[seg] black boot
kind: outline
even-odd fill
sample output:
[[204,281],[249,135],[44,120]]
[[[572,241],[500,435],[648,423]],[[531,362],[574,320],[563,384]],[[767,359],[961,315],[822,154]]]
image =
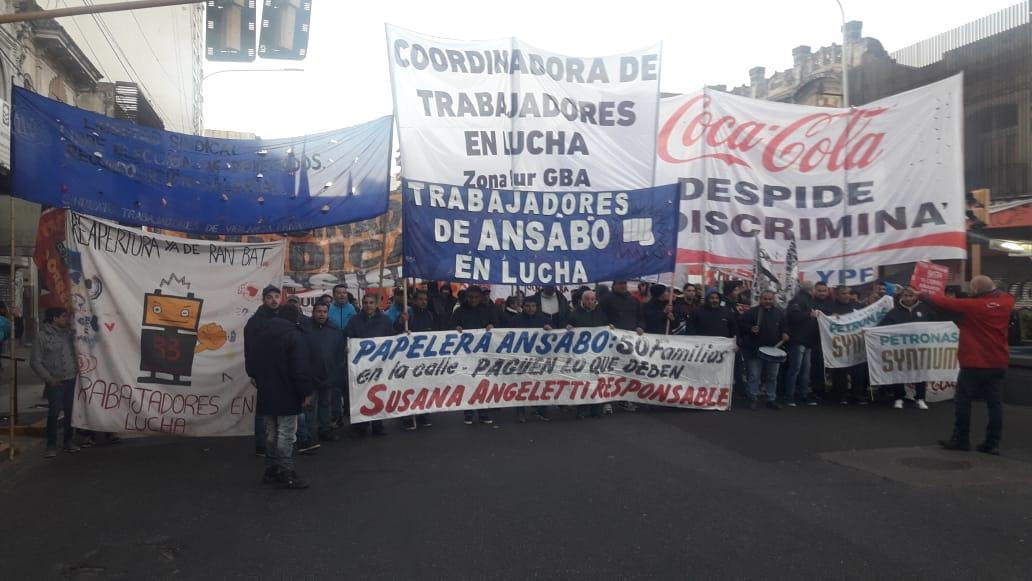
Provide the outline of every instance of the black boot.
[[943,449],[947,450],[962,451],[968,451],[971,449],[968,435],[959,433],[955,431],[949,440],[940,440],[939,442]]
[[282,487],[288,489],[306,489],[310,486],[308,482],[299,478],[296,472],[292,471],[286,471],[281,474],[281,479]]
[[979,445],[975,448],[980,452],[997,456],[1001,454],[997,443],[988,440]]

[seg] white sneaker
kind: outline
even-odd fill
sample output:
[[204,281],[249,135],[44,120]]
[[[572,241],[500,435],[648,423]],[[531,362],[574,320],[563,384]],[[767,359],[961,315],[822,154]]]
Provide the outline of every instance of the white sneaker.
[[916,400],[917,406],[917,408],[921,410],[927,410],[929,409],[926,403],[923,399],[918,399]]
[[893,405],[894,409],[903,409],[904,405],[904,401],[901,399],[896,399]]

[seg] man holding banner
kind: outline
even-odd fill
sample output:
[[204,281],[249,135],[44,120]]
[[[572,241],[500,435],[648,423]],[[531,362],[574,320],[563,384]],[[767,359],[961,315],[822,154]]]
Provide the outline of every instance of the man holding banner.
[[953,298],[942,295],[921,295],[924,299],[944,310],[963,315],[957,324],[960,330],[958,357],[961,366],[955,398],[955,425],[951,439],[939,441],[946,450],[969,450],[971,403],[973,399],[984,398],[987,404],[989,419],[985,441],[976,448],[987,454],[998,455],[1003,423],[1002,382],[1010,362],[1007,335],[1010,316],[1015,304],[1014,296],[997,289],[989,276],[975,276],[969,285],[973,296],[969,298]]
[[[903,291],[895,308],[886,315],[879,326],[884,326],[918,322],[927,322],[935,320],[934,313],[925,303],[918,300],[917,294],[912,288],[908,288]],[[928,410],[925,400],[926,396],[927,382],[918,382],[914,384],[915,394],[915,403],[919,410]],[[905,384],[895,384],[889,386],[895,393],[894,409],[903,409],[905,394]]]
[[[848,405],[851,400],[860,405],[867,405],[870,398],[863,393],[867,388],[867,372],[866,362],[862,360],[859,364],[843,367],[831,367],[829,372],[832,380],[832,388],[842,405]],[[861,305],[854,302],[848,286],[842,285],[836,288],[835,300],[829,307],[828,315],[835,316],[847,315],[860,309]],[[849,347],[837,346],[845,351]],[[829,359],[826,353],[824,359]]]

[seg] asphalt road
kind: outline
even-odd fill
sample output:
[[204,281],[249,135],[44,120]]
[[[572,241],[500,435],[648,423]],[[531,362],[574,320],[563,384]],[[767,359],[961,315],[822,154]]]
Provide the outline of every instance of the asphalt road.
[[[389,435],[324,445],[317,456],[299,458],[298,470],[313,483],[308,491],[275,490],[260,483],[262,464],[249,439],[143,439],[44,461],[41,447],[30,448],[20,460],[0,464],[0,505],[6,525],[0,545],[0,579],[877,579],[1029,579],[1032,561],[1032,408],[1008,407],[1003,458],[956,452],[945,461],[927,446],[949,433],[951,406],[947,402],[927,411],[832,406],[722,413],[670,411],[622,413],[606,418],[516,424],[510,411],[494,426],[463,426],[458,415],[440,416],[426,432],[406,433],[392,423]],[[879,461],[905,450],[904,457],[881,474],[839,462],[858,449]]]

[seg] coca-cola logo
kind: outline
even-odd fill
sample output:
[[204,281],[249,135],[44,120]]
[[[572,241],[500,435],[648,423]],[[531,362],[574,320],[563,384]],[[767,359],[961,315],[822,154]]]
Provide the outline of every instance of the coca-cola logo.
[[[658,136],[657,155],[667,163],[680,164],[708,158],[722,161],[731,166],[738,165],[752,167],[745,154],[760,149],[763,169],[774,173],[792,169],[803,174],[819,168],[831,171],[863,169],[878,160],[883,153],[881,146],[886,133],[871,129],[872,121],[888,109],[883,107],[866,109],[834,110],[807,115],[785,126],[750,120],[742,121],[731,115],[717,116],[710,108],[711,97],[703,94],[684,102],[663,124]],[[692,149],[704,148],[704,153],[692,156]]]

